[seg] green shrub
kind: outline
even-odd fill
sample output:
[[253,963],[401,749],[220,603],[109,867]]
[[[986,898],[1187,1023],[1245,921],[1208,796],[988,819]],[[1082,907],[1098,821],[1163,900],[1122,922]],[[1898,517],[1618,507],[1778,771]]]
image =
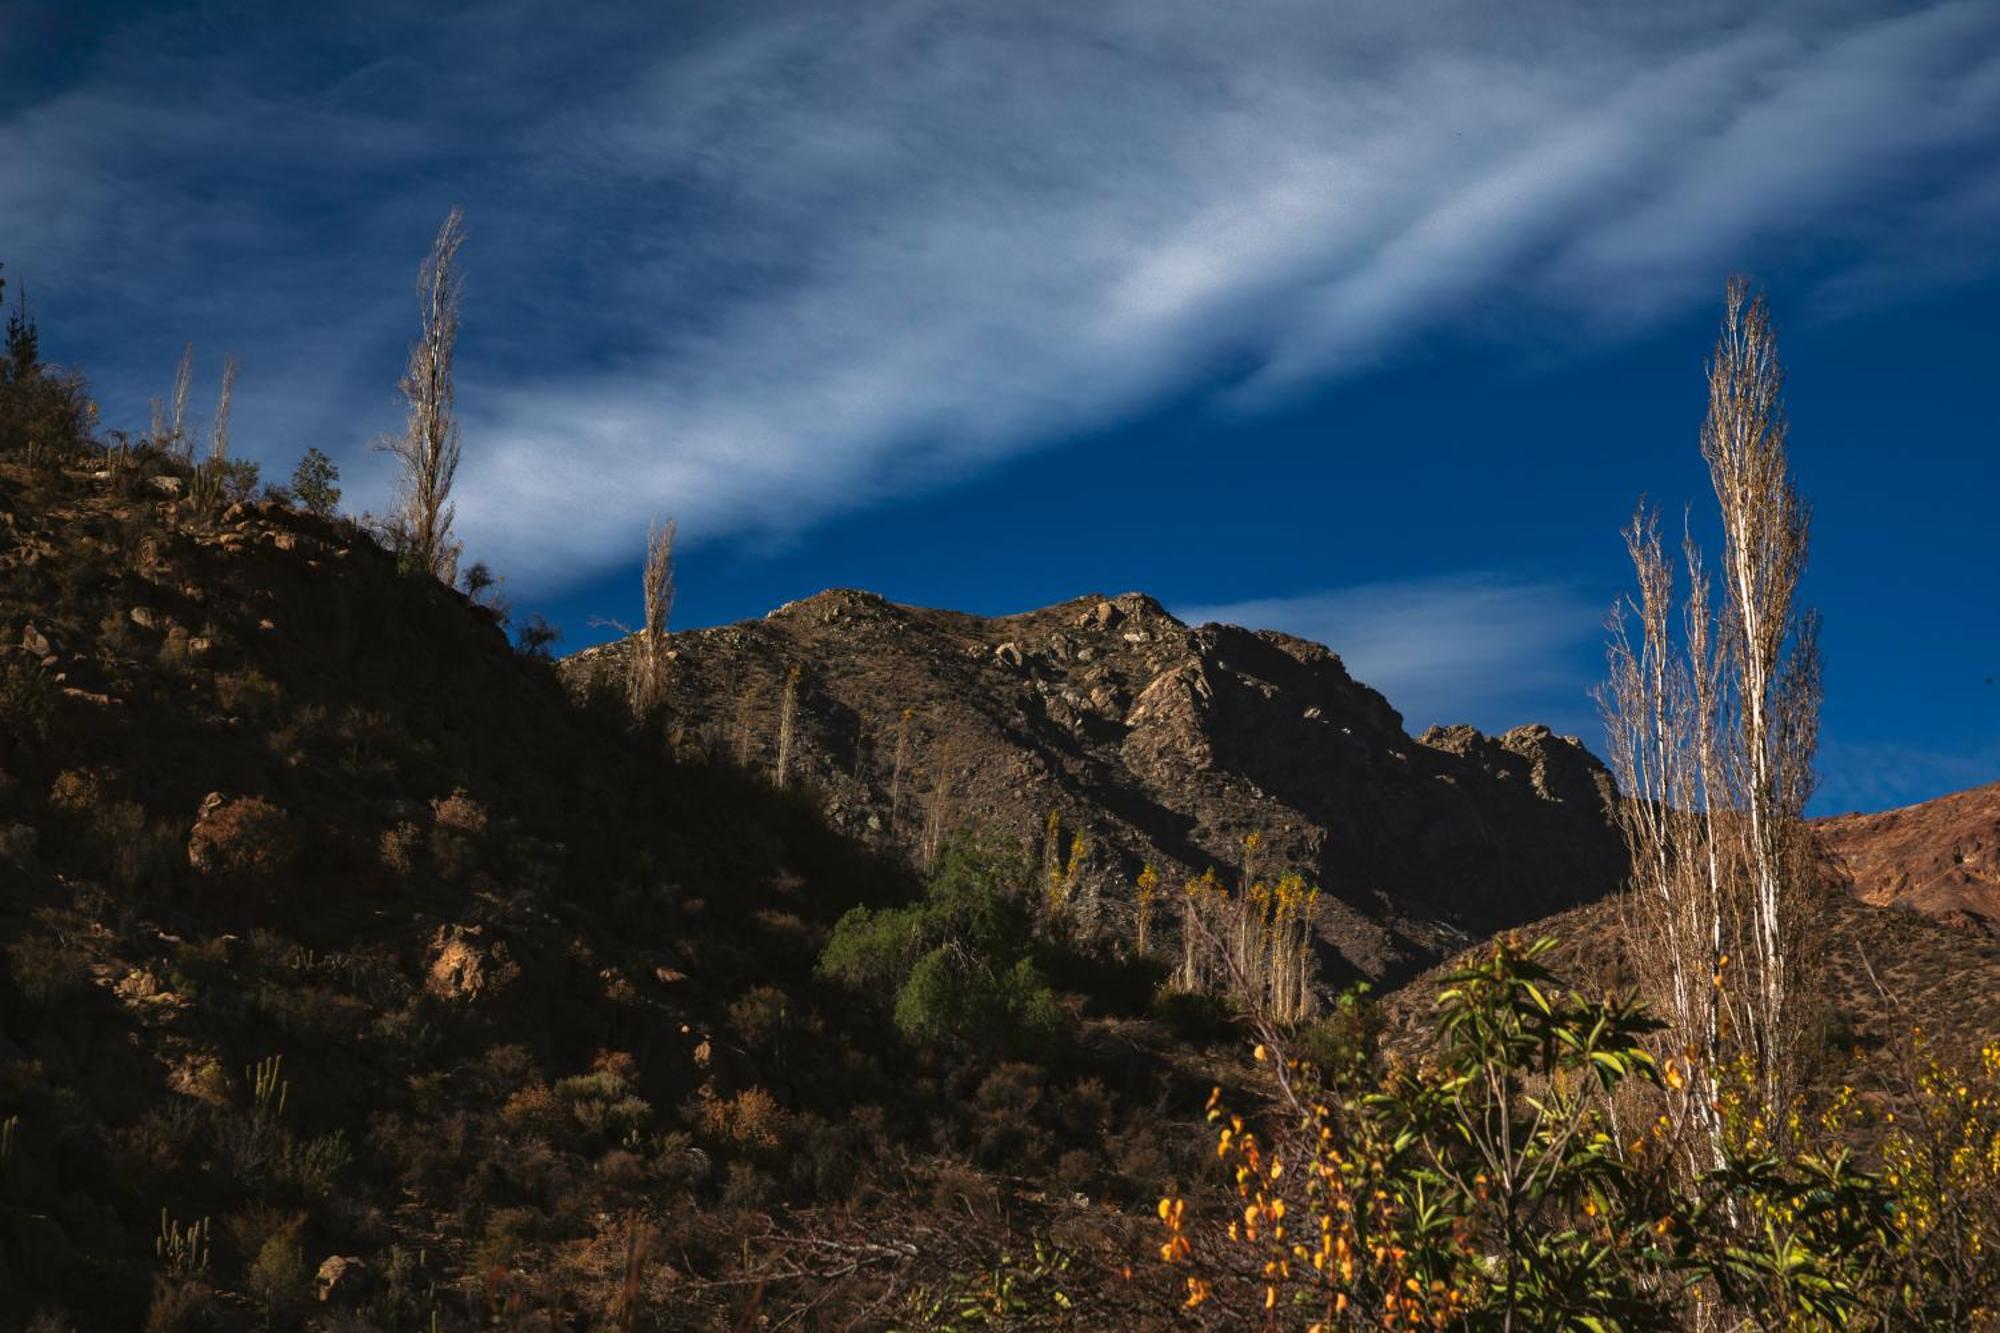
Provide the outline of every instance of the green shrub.
[[911,906],[874,912],[857,907],[841,918],[820,958],[821,973],[859,988],[894,994],[894,1022],[908,1039],[929,1047],[960,1045],[1020,1054],[1045,1047],[1065,1029],[1066,1017],[1034,959],[1035,943],[1027,888],[1032,882],[1031,866],[1018,850],[969,840],[946,848],[927,885],[924,898]]
[[313,1297],[312,1274],[303,1256],[298,1229],[296,1225],[269,1236],[261,1246],[245,1277],[245,1287],[263,1308],[268,1322],[278,1328],[294,1325],[308,1307]]

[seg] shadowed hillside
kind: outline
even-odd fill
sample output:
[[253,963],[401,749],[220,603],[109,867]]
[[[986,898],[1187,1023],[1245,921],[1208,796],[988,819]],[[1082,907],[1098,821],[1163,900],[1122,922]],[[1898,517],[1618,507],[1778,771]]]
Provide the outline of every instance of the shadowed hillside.
[[[493,611],[407,568],[350,521],[314,518],[277,499],[194,507],[187,462],[146,445],[105,448],[73,440],[0,458],[0,1282],[0,1330],[48,1313],[52,1328],[253,1328],[340,1317],[342,1328],[469,1328],[562,1310],[572,1326],[708,1328],[806,1305],[867,1322],[944,1301],[1055,1226],[1093,1266],[1129,1263],[1157,1184],[1189,1159],[1206,1088],[1234,1063],[1146,1018],[1155,972],[1034,945],[1056,1005],[1041,1046],[1008,1053],[898,1035],[883,996],[816,972],[831,924],[854,905],[907,903],[920,892],[908,868],[827,827],[809,803],[727,763],[674,763],[619,710],[577,705],[547,662],[510,648]],[[1104,1286],[1072,1301],[1116,1324],[1151,1296]]]

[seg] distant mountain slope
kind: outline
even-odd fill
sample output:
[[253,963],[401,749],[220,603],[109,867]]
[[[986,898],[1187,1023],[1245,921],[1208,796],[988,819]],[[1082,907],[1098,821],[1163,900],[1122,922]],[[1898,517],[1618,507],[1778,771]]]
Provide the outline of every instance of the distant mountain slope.
[[1823,846],[1846,877],[1853,895],[1870,905],[1907,907],[1946,924],[2000,939],[2000,783],[1995,783],[1879,814],[1842,816],[1814,821]]
[[[1815,1055],[1809,1079],[1825,1086],[1851,1079],[1864,1067],[1883,1074],[1914,1028],[1922,1027],[1938,1052],[1959,1060],[2000,1034],[2000,943],[1973,936],[1908,911],[1889,910],[1828,892],[1819,902],[1808,963],[1819,1005],[1807,1043]],[[1572,986],[1589,993],[1631,988],[1620,901],[1611,897],[1524,926],[1524,937],[1552,936],[1558,941],[1549,966]],[[1411,1050],[1430,1040],[1437,983],[1442,974],[1468,955],[1491,946],[1484,942],[1385,998],[1384,1009],[1392,1044]]]
[[[1226,882],[1295,870],[1323,888],[1319,925],[1329,976],[1403,977],[1477,936],[1606,894],[1621,874],[1623,847],[1607,815],[1610,775],[1578,742],[1529,726],[1492,739],[1462,726],[1411,738],[1384,697],[1353,679],[1326,647],[1280,634],[1213,625],[1189,628],[1144,594],[1086,598],[999,619],[896,605],[866,592],[835,590],[783,607],[761,620],[674,635],[673,719],[688,741],[775,768],[788,672],[799,671],[790,774],[820,787],[834,823],[920,855],[928,835],[963,824],[994,825],[1039,845],[1050,811],[1062,812],[1062,853],[1074,829],[1086,833],[1085,909],[1113,929],[1130,929],[1134,877],[1151,862],[1169,891],[1213,866]],[[617,679],[624,642],[583,651],[563,663],[574,684]],[[1250,834],[1263,840],[1253,859],[1244,848]]]

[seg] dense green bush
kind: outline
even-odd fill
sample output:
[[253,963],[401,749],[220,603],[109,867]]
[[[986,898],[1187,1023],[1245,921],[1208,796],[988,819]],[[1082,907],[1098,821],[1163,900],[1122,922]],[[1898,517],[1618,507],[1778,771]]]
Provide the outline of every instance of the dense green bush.
[[960,1044],[1020,1053],[1043,1049],[1064,1029],[1065,1017],[1035,958],[1036,944],[1027,886],[1033,882],[1033,870],[1023,853],[995,842],[967,840],[948,847],[941,856],[919,903],[875,912],[857,906],[840,919],[820,958],[821,973],[856,987],[893,995],[895,1025],[912,1041],[931,1047]]

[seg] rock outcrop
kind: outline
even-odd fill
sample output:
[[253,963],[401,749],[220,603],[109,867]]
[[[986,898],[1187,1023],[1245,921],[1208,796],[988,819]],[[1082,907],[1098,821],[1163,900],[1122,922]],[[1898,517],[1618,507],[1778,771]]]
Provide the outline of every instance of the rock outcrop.
[[[1336,653],[1300,638],[1221,625],[1186,626],[1148,596],[1090,597],[999,619],[896,605],[869,593],[837,589],[781,608],[759,621],[674,634],[671,718],[683,741],[773,771],[787,688],[797,689],[789,776],[816,786],[834,824],[898,845],[919,861],[940,836],[967,826],[992,827],[1041,847],[1050,811],[1061,812],[1063,853],[1075,831],[1087,839],[1081,900],[1095,924],[1126,929],[1134,911],[1132,885],[1142,865],[1152,863],[1170,888],[1213,867],[1226,883],[1295,871],[1321,887],[1325,975],[1395,980],[1477,936],[1604,895],[1618,883],[1624,852],[1608,813],[1613,787],[1605,768],[1577,741],[1534,726],[1489,738],[1468,727],[1436,728],[1413,740],[1386,699],[1350,676]],[[624,644],[614,643],[567,658],[563,670],[578,688],[618,679]]]

